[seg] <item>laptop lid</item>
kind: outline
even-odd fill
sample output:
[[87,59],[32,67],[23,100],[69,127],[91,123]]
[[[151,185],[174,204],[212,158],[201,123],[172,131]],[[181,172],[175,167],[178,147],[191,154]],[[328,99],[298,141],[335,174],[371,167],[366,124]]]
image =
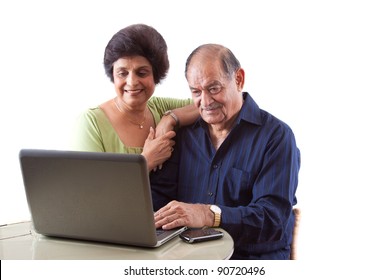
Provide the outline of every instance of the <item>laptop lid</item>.
[[146,160],[142,155],[128,154],[67,151],[32,149],[22,149],[19,154],[21,168],[26,196],[35,230],[42,235],[86,240],[149,247],[158,247],[179,234],[184,228],[164,232],[161,236],[157,234],[154,224],[153,208]]

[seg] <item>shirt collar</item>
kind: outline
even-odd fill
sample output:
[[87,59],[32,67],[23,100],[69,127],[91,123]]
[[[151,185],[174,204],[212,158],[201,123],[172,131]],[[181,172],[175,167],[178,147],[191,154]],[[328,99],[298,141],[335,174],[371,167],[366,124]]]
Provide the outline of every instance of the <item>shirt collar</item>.
[[248,93],[249,92],[243,92],[244,103],[242,107],[239,115],[236,121],[239,124],[242,120],[259,126],[260,125],[262,124],[261,115],[260,109],[258,105]]

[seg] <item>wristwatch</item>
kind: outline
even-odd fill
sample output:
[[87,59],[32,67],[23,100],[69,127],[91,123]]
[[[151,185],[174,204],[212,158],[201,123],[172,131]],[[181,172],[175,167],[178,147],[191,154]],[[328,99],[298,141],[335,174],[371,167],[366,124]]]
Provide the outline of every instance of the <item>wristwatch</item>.
[[221,209],[216,205],[212,205],[211,204],[210,209],[214,214],[214,222],[212,227],[219,227],[221,220]]
[[172,110],[169,110],[167,111],[162,115],[167,116],[171,116],[175,121],[176,122],[175,127],[178,128],[179,126],[179,120],[175,113],[174,114]]

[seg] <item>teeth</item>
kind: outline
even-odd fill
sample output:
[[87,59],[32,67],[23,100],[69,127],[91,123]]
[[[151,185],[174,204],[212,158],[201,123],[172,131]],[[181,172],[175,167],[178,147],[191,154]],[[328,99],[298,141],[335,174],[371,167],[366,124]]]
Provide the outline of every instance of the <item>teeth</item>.
[[124,90],[125,92],[130,93],[138,93],[142,91],[140,90]]

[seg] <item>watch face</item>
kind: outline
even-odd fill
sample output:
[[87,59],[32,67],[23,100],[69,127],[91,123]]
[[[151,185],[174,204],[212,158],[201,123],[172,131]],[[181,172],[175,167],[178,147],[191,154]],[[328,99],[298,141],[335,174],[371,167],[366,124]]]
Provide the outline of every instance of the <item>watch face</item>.
[[211,205],[210,210],[214,212],[215,213],[221,213],[221,209],[216,205]]

